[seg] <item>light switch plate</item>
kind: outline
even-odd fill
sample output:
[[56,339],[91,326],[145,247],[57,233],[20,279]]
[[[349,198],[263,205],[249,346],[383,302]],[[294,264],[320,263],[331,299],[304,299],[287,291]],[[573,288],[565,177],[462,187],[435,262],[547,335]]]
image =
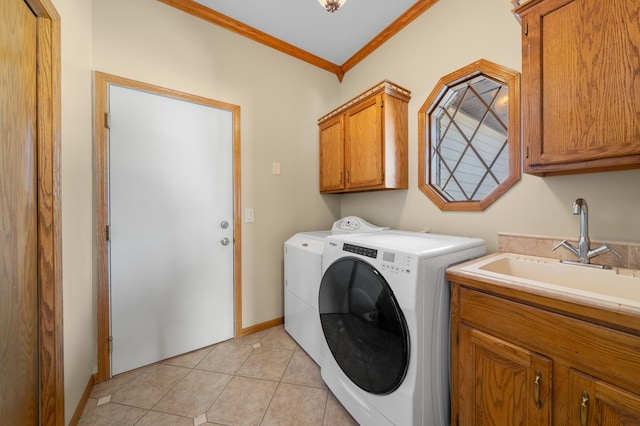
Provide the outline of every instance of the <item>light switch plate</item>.
[[254,210],[251,208],[246,208],[245,211],[245,221],[246,223],[250,223],[254,222]]

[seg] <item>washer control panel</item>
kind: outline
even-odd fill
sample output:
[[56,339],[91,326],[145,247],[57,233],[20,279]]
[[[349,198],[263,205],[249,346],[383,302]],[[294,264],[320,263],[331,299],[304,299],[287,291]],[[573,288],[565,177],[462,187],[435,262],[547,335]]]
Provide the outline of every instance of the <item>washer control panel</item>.
[[344,242],[343,250],[349,252],[365,256],[376,259],[377,257],[378,250],[350,244]]
[[387,271],[399,273],[405,273],[409,274],[414,268],[414,257],[398,253],[388,252],[382,252],[382,269]]

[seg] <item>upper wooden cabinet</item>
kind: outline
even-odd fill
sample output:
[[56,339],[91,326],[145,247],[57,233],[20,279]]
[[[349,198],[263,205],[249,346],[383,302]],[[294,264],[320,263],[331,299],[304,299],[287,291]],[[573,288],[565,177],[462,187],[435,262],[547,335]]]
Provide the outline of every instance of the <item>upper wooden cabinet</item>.
[[385,80],[324,116],[318,120],[320,139],[320,193],[334,193],[394,189],[406,189],[408,185],[407,149],[408,145],[408,103],[411,92],[395,84]]
[[524,172],[537,175],[581,173],[640,168],[640,48],[640,2],[636,0],[528,0],[513,10],[522,22],[523,38],[522,91],[523,99],[523,153]]

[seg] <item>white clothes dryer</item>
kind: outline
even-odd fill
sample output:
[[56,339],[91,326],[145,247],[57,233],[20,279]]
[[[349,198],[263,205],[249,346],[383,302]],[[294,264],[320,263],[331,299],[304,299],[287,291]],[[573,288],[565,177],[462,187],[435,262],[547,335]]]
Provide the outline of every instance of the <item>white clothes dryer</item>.
[[315,362],[319,365],[322,332],[320,326],[317,303],[319,285],[322,274],[322,254],[324,250],[324,241],[332,232],[328,231],[302,232],[296,234],[286,241],[284,245],[284,329]]
[[390,228],[373,225],[361,218],[353,216],[347,216],[336,221],[333,225],[331,230],[303,232],[297,233],[285,242],[284,247],[284,328],[300,346],[316,363],[320,364],[320,351],[322,340],[322,332],[318,312],[318,291],[322,274],[322,258],[325,238],[333,234],[348,234],[378,232],[385,231]]
[[450,289],[444,273],[448,266],[484,255],[486,251],[484,241],[480,239],[399,231],[389,231],[384,233],[355,235],[333,235],[326,238],[323,262],[323,274],[319,291],[319,313],[324,339],[322,344],[321,375],[326,384],[352,416],[362,425],[415,425],[440,426],[449,424]]

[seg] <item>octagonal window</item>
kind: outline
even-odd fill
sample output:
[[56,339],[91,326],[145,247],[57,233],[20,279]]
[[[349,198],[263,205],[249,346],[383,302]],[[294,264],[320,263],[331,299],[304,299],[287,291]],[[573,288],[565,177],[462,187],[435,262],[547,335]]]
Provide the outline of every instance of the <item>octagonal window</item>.
[[419,111],[419,187],[441,210],[481,211],[485,209],[501,196],[520,179],[520,74],[501,66],[485,60],[479,60],[442,78],[438,83]]

